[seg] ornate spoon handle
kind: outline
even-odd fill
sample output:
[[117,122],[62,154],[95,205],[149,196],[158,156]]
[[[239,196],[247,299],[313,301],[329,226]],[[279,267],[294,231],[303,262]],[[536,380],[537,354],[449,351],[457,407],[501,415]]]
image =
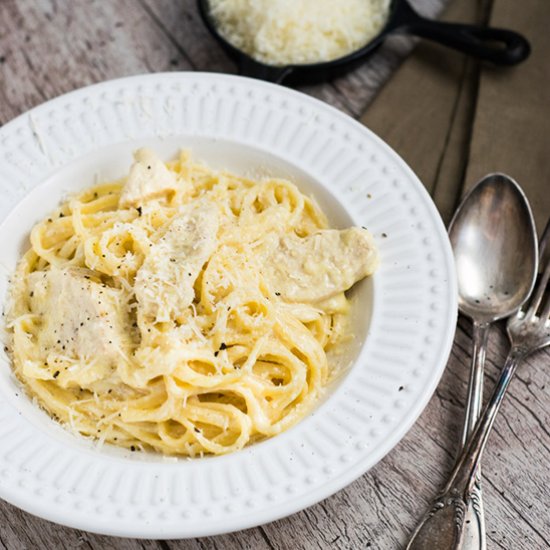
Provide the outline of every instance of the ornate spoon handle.
[[456,462],[448,481],[443,491],[434,501],[431,508],[419,524],[407,546],[407,550],[455,550],[461,547],[464,540],[464,527],[468,505],[472,497],[472,492],[476,479],[476,471],[490,432],[506,391],[520,361],[526,352],[513,348],[509,354],[491,398],[466,445]]
[[[461,451],[466,444],[468,439],[473,431],[480,414],[483,395],[483,378],[487,341],[491,323],[479,323],[474,321],[473,328],[473,341],[472,360],[463,428],[461,443]],[[484,513],[480,480],[482,475],[478,468],[476,482],[473,488],[471,499],[468,504],[465,517],[462,550],[486,550],[486,541]]]

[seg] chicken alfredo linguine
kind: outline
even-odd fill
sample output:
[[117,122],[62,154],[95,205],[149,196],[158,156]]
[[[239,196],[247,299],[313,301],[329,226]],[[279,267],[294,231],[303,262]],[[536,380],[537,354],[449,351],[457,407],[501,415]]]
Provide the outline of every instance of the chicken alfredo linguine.
[[133,450],[156,450],[166,454],[190,456],[226,453],[278,433],[302,418],[319,396],[329,376],[327,353],[347,335],[346,315],[350,306],[345,291],[375,270],[378,256],[369,231],[355,227],[343,230],[327,229],[327,221],[317,205],[287,180],[268,178],[254,181],[225,172],[213,171],[182,152],[176,161],[165,164],[151,150],[138,150],[128,176],[116,182],[98,185],[69,200],[31,231],[31,249],[22,257],[12,282],[9,315],[9,349],[16,374],[28,391],[49,414],[81,434]]

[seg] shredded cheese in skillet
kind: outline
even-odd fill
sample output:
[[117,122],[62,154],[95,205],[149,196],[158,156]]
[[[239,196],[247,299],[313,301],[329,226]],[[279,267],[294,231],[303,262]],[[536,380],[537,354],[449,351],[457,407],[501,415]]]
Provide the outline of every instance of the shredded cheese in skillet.
[[389,0],[208,0],[212,16],[218,27],[220,33],[226,40],[258,61],[275,66],[319,63],[340,58],[364,46],[380,33],[387,19],[389,11]]
[[67,202],[32,229],[30,250],[24,255],[13,278],[9,313],[10,351],[15,372],[28,391],[50,415],[81,434],[133,450],[155,450],[165,454],[189,456],[226,453],[279,433],[303,417],[320,395],[329,374],[326,353],[346,336],[347,288],[374,271],[378,255],[369,232],[363,229],[331,230],[318,206],[288,181],[274,178],[253,181],[195,163],[184,151],[176,161],[165,164],[152,151],[140,149],[127,177],[91,188]]

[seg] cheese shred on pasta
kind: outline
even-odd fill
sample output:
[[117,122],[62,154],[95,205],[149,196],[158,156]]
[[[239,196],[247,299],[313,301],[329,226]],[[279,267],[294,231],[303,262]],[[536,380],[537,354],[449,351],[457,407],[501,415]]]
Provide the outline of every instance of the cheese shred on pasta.
[[12,282],[9,318],[10,350],[15,372],[30,394],[51,416],[83,435],[133,450],[155,450],[168,455],[196,456],[227,453],[282,431],[303,417],[319,397],[330,373],[326,353],[346,336],[346,316],[349,306],[344,291],[374,271],[378,257],[370,235],[364,229],[331,230],[318,206],[287,180],[267,178],[257,182],[195,163],[184,151],[177,160],[165,165],[153,152],[144,149],[137,151],[128,177],[91,188],[66,202],[31,231],[31,247],[20,262]]

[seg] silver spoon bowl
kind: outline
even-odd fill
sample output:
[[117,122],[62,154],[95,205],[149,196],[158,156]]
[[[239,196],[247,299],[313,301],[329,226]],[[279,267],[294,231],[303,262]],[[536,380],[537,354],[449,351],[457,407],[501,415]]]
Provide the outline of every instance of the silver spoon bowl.
[[454,251],[459,290],[459,307],[461,312],[479,323],[486,323],[507,317],[517,310],[526,299],[533,288],[534,273],[526,273],[526,266],[531,265],[536,255],[536,237],[531,212],[524,194],[516,182],[505,174],[489,174],[475,186],[464,199],[450,224],[449,235]]

